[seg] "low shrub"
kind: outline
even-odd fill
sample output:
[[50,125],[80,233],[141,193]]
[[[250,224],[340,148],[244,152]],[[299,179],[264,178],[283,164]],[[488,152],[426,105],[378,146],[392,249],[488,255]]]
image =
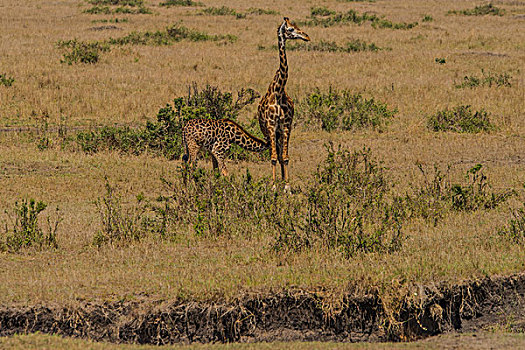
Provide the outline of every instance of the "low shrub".
[[232,35],[211,35],[188,28],[179,24],[175,24],[166,28],[164,31],[157,31],[153,32],[149,31],[145,32],[133,32],[123,37],[117,38],[110,38],[107,43],[114,45],[124,45],[128,44],[137,45],[169,45],[174,42],[178,42],[182,40],[187,40],[196,42],[199,41],[216,41],[235,42],[237,38]]
[[[287,50],[292,51],[308,51],[331,52],[342,52],[347,53],[365,51],[371,51],[376,52],[382,50],[384,50],[373,43],[368,44],[364,41],[357,39],[348,41],[343,45],[339,45],[333,41],[325,41],[321,39],[319,42],[306,44],[304,43],[293,43],[287,46]],[[277,49],[277,46],[273,46],[273,48]]]
[[144,5],[144,0],[88,0],[88,4],[89,3],[94,6],[90,8],[83,11],[84,13],[93,14],[109,14],[113,13],[134,14],[150,14],[153,12]]
[[432,176],[425,171],[420,163],[418,166],[424,176],[425,180],[422,186],[416,188],[413,194],[408,194],[403,197],[396,198],[399,208],[407,218],[422,217],[431,221],[436,225],[439,220],[444,217],[448,211],[472,211],[481,209],[486,210],[495,208],[516,193],[511,190],[507,190],[496,192],[492,191],[487,177],[483,172],[482,165],[478,164],[467,170],[464,181],[460,182],[452,182],[449,175],[450,167],[443,171],[434,166],[434,171]]
[[25,248],[45,249],[46,248],[58,248],[57,239],[57,232],[61,219],[58,215],[58,207],[57,210],[57,218],[53,223],[49,217],[47,223],[47,233],[44,232],[39,221],[39,215],[47,208],[47,204],[41,201],[36,201],[32,199],[28,201],[24,199],[20,203],[16,201],[15,207],[12,213],[6,212],[11,218],[12,228],[9,229],[7,225],[5,231],[5,242],[0,242],[0,250],[12,252],[17,252]]
[[506,11],[502,9],[495,6],[491,3],[489,3],[485,5],[477,6],[473,9],[457,10],[452,10],[448,11],[448,14],[452,14],[470,16],[475,16],[492,15],[503,16],[505,12]]
[[5,74],[0,74],[0,85],[2,85],[6,87],[11,87],[15,81],[15,79],[11,77],[9,77]]
[[431,22],[433,21],[433,17],[429,15],[425,15],[422,20],[422,22]]
[[66,63],[70,65],[74,63],[80,63],[93,64],[98,62],[100,57],[100,53],[109,51],[110,49],[109,45],[105,43],[97,42],[93,42],[79,41],[76,39],[65,41],[59,41],[56,45],[60,48],[69,49],[69,51],[64,54],[61,63]]
[[496,128],[495,127],[490,120],[490,114],[482,109],[478,111],[473,112],[469,105],[461,105],[450,109],[439,111],[434,115],[427,117],[427,125],[429,129],[436,132],[441,131],[450,131],[462,133],[478,133],[484,131],[490,131]]
[[208,7],[202,10],[201,13],[208,15],[221,16],[229,15],[236,16],[239,14],[237,11],[231,8],[224,6],[220,7]]
[[437,57],[439,58],[435,58],[435,62],[439,64],[444,64],[446,63],[446,59],[441,57]]
[[89,3],[93,5],[101,5],[118,6],[122,6],[139,7],[144,6],[144,0],[88,0],[88,4]]
[[111,9],[107,6],[94,6],[90,8],[83,11],[84,13],[93,14],[110,14],[112,13]]
[[460,84],[455,84],[455,88],[472,88],[480,86],[487,86],[492,87],[493,85],[499,87],[511,87],[512,85],[510,81],[512,77],[507,73],[498,74],[490,73],[486,73],[482,68],[482,76],[480,77],[473,75],[469,76],[465,76],[463,80]]
[[251,7],[246,12],[247,15],[275,15],[279,14],[279,12],[274,10],[268,9],[255,8]]
[[169,7],[174,6],[192,7],[196,7],[205,6],[203,3],[190,0],[167,0],[165,1],[160,3],[159,6]]
[[201,11],[200,13],[205,15],[220,16],[234,16],[238,19],[246,18],[248,14],[249,15],[271,15],[278,14],[278,12],[273,10],[267,10],[259,8],[250,8],[245,12],[240,12],[234,9],[230,8],[226,6],[220,7],[209,7]]
[[403,23],[394,23],[389,20],[374,14],[365,13],[361,14],[352,9],[344,13],[339,13],[324,7],[315,7],[311,9],[309,18],[305,21],[301,22],[301,24],[309,26],[319,26],[328,27],[341,24],[352,23],[360,25],[366,22],[370,22],[373,28],[409,29],[410,29],[419,24],[417,22],[409,23],[401,22]]
[[368,127],[372,128],[379,129],[387,125],[397,112],[397,109],[389,110],[386,104],[372,99],[366,99],[359,93],[353,93],[347,90],[338,91],[330,87],[328,91],[324,92],[318,89],[308,95],[298,103],[298,120],[308,126],[317,126],[324,130],[331,131],[338,129],[345,130],[349,130]]
[[119,14],[152,14],[153,12],[149,8],[141,6],[141,7],[136,8],[132,8],[124,6],[122,6],[115,8],[112,13]]

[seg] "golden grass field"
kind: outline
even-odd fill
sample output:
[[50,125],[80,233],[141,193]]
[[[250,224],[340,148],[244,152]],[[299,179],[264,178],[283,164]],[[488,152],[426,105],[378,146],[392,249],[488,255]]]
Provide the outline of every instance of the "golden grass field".
[[[366,293],[372,289],[391,301],[420,285],[451,284],[487,276],[506,275],[525,271],[525,248],[494,234],[509,221],[511,210],[523,206],[525,177],[525,1],[495,0],[493,4],[505,10],[504,16],[473,16],[447,15],[448,10],[461,10],[484,4],[480,1],[436,1],[378,0],[374,2],[314,1],[237,1],[203,0],[206,6],[227,6],[243,12],[252,7],[278,11],[271,15],[249,15],[242,20],[231,16],[199,16],[200,7],[159,7],[159,0],[145,0],[153,14],[94,15],[81,12],[91,6],[86,1],[3,0],[0,4],[0,73],[16,79],[12,86],[0,86],[0,239],[11,223],[9,214],[18,200],[32,198],[49,204],[42,216],[54,218],[57,206],[63,219],[58,229],[58,250],[25,250],[20,253],[0,252],[0,305],[72,305],[87,301],[142,300],[180,300],[227,301],[247,295],[265,294],[287,290],[317,291],[336,302],[343,293]],[[160,240],[154,237],[124,246],[93,247],[90,243],[102,224],[94,202],[104,195],[105,176],[118,189],[126,202],[132,203],[137,194],[154,197],[166,190],[160,178],[174,178],[181,162],[147,154],[137,156],[108,152],[89,154],[60,146],[56,128],[63,124],[71,135],[79,128],[113,125],[141,126],[176,97],[185,95],[191,83],[216,85],[224,92],[250,87],[264,94],[279,64],[276,50],[258,48],[276,45],[276,29],[285,15],[296,21],[304,20],[315,5],[339,11],[355,10],[383,15],[395,22],[420,22],[410,30],[374,29],[368,24],[348,24],[329,27],[302,27],[315,43],[322,39],[341,43],[350,39],[360,39],[392,50],[348,53],[288,51],[290,74],[286,91],[297,102],[315,88],[347,89],[386,103],[399,111],[384,131],[365,130],[330,132],[299,127],[293,131],[290,143],[290,172],[292,188],[311,178],[318,164],[327,156],[324,144],[330,141],[351,149],[370,147],[373,155],[385,165],[399,194],[424,180],[416,165],[420,163],[427,168],[452,166],[450,174],[460,179],[471,166],[482,163],[493,189],[515,189],[519,194],[495,209],[448,213],[436,226],[422,219],[413,220],[403,229],[407,239],[400,250],[391,254],[360,254],[347,260],[337,252],[316,249],[284,257],[267,249],[272,237],[222,237],[207,239],[195,236],[191,227],[176,227],[177,240]],[[167,46],[126,45],[113,47],[95,64],[61,64],[63,51],[55,46],[58,40],[102,40],[136,31],[159,30],[178,22],[189,28],[213,34],[232,34],[239,38],[233,43],[181,41]],[[498,129],[478,134],[436,133],[426,128],[426,116],[460,104],[488,111]],[[454,88],[466,75],[481,75],[481,70],[510,74],[512,87]],[[271,175],[270,162],[228,162],[230,173],[242,175],[247,167],[256,179]],[[37,149],[38,131],[15,131],[21,128],[41,128],[43,120],[48,121],[51,146],[43,150]],[[255,116],[256,103],[241,113],[240,122],[247,126]],[[114,18],[128,18],[128,22],[104,23],[92,21]],[[104,25],[115,25],[115,29],[93,30]],[[435,63],[436,58],[446,58],[446,64]],[[210,162],[200,161],[200,166],[211,168]],[[431,16],[434,20],[422,23],[423,16]]]

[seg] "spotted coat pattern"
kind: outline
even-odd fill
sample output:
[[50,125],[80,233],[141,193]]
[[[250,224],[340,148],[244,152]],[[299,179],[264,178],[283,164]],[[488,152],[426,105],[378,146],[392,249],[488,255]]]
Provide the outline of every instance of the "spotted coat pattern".
[[196,166],[197,162],[197,156],[200,149],[204,149],[210,152],[212,157],[213,167],[215,169],[219,168],[223,176],[228,174],[225,164],[225,158],[229,149],[232,144],[236,144],[245,149],[250,151],[259,152],[263,151],[269,147],[266,142],[251,135],[238,124],[232,120],[226,119],[212,120],[214,119],[192,119],[187,122],[183,129],[182,133],[185,150],[184,160]]

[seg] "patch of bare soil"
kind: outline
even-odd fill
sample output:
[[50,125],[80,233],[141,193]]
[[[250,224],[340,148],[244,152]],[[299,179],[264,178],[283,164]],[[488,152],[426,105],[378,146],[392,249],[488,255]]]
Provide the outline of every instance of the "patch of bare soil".
[[20,333],[41,332],[115,342],[133,342],[143,344],[161,344],[203,342],[307,341],[315,340],[351,342],[366,341],[374,342],[385,341],[415,340],[451,331],[470,332],[491,327],[503,327],[511,331],[525,332],[525,273],[509,277],[495,277],[452,287],[422,288],[418,294],[422,297],[418,303],[408,302],[414,298],[407,298],[399,313],[388,316],[379,297],[373,294],[358,298],[347,295],[340,310],[327,314],[323,307],[323,300],[313,293],[283,293],[267,297],[249,298],[229,304],[186,302],[162,306],[141,302],[119,302],[99,304],[88,304],[75,308],[65,308],[40,306],[24,308],[0,307],[0,337]]

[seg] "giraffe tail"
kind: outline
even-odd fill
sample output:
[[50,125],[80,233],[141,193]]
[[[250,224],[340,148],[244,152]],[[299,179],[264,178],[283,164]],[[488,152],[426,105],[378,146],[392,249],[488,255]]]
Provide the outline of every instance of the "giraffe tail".
[[183,128],[182,133],[182,141],[185,153],[182,156],[182,161],[184,162],[188,162],[189,160],[189,152],[187,143],[186,138],[186,128]]

